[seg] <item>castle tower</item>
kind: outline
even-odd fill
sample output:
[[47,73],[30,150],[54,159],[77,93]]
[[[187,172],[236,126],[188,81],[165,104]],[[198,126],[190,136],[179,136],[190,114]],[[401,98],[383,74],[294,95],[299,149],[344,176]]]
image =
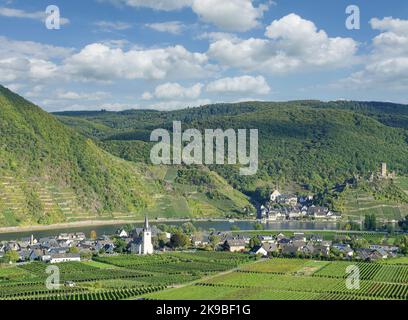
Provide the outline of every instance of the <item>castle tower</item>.
[[142,250],[142,254],[146,255],[147,254],[153,254],[152,236],[151,229],[149,225],[148,219],[146,215],[145,217],[145,222],[143,230],[143,239]]
[[381,177],[386,178],[387,176],[387,165],[385,162],[381,164]]

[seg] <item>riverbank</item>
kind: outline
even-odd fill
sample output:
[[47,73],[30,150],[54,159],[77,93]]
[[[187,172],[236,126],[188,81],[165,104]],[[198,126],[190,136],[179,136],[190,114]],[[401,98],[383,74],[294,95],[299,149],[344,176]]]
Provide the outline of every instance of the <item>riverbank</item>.
[[[32,231],[40,231],[53,230],[73,228],[90,227],[95,226],[95,227],[108,226],[123,225],[130,224],[136,224],[143,223],[144,219],[138,220],[99,220],[79,221],[48,225],[25,226],[7,227],[0,227],[0,234],[11,233],[27,232]],[[157,219],[152,219],[151,222],[156,223],[167,223],[200,222],[210,221],[217,222],[228,222],[228,219],[173,219],[159,218]],[[238,221],[257,222],[254,220],[236,220]]]
[[[9,233],[35,231],[40,231],[60,229],[70,228],[91,227],[93,226],[100,227],[98,226],[116,225],[132,224],[137,223],[141,223],[145,220],[102,220],[104,221],[98,220],[92,220],[90,221],[83,221],[64,223],[48,225],[25,226],[11,227],[0,227],[0,234]],[[169,220],[162,220],[165,222],[172,222]],[[184,221],[182,220],[174,220],[174,222]]]
[[[43,226],[9,227],[0,229],[0,241],[8,241],[30,237],[32,235],[38,239],[44,237],[53,237],[61,233],[67,233],[82,232],[89,236],[91,232],[95,232],[99,235],[106,235],[115,234],[120,227],[126,224],[131,224],[138,227],[143,227],[144,220],[118,220],[86,221],[65,223]],[[214,230],[222,232],[236,229],[243,230],[254,230],[255,219],[246,220],[210,219],[169,219],[159,218],[150,220],[151,225],[163,224],[179,226],[186,222],[192,222],[198,230]],[[337,225],[332,223],[312,222],[293,222],[279,222],[264,224],[263,226],[265,230],[298,230],[302,229],[309,230],[337,230]]]

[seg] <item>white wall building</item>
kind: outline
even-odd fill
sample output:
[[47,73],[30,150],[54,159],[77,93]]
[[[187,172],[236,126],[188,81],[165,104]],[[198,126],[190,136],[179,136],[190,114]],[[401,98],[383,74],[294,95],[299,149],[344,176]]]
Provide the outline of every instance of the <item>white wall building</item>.
[[144,255],[153,254],[154,252],[152,241],[152,231],[149,225],[148,219],[146,215],[145,220],[145,222],[142,234],[142,237],[141,242],[137,243],[136,252],[136,253]]

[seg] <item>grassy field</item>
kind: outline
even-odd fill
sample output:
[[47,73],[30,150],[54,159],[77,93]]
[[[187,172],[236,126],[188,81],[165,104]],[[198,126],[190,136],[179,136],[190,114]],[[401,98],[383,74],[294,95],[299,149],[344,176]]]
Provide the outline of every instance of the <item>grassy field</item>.
[[[75,262],[58,264],[62,285],[67,281],[76,282],[74,287],[63,286],[59,289],[48,290],[45,285],[47,264],[36,262],[18,266],[0,266],[0,299],[11,300],[21,299],[26,300],[95,300],[148,299],[181,300],[185,299],[204,300],[210,299],[225,300],[255,299],[266,300],[297,300],[332,299],[336,300],[377,299],[393,299],[404,300],[408,299],[408,259],[399,258],[380,263],[332,262],[301,259],[286,259],[276,258],[259,260],[247,254],[220,252],[201,252],[174,252],[149,256],[121,255],[97,257],[88,262]],[[357,265],[360,271],[360,288],[352,290],[346,288],[346,268],[351,265]]]

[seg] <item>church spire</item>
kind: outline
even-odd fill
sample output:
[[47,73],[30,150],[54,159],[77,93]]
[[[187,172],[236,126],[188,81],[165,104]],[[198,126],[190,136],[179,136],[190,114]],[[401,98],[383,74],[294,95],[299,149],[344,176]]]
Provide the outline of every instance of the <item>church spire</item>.
[[149,229],[149,224],[147,215],[145,215],[145,220],[144,229],[147,230]]

